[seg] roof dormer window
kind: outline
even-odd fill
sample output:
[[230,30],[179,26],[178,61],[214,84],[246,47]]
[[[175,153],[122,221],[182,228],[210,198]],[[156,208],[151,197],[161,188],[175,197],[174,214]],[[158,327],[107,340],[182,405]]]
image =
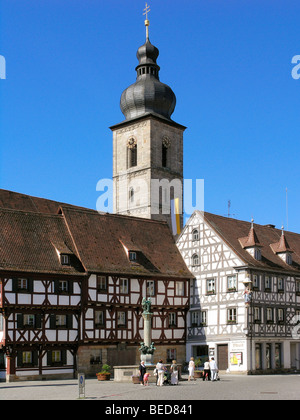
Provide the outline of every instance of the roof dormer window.
[[284,228],[282,226],[282,233],[280,238],[278,242],[271,244],[270,246],[274,253],[283,260],[286,264],[291,265],[293,264],[292,255],[293,251],[290,247],[287,240],[284,232]]
[[261,245],[254,228],[254,220],[252,219],[251,223],[251,227],[247,237],[239,238],[239,241],[241,245],[252,257],[258,261],[260,261],[262,257],[261,250]]
[[69,266],[70,264],[70,255],[66,254],[61,254],[60,256],[61,260],[61,264],[65,266]]
[[137,253],[134,251],[129,251],[129,260],[133,262],[135,262],[137,259]]

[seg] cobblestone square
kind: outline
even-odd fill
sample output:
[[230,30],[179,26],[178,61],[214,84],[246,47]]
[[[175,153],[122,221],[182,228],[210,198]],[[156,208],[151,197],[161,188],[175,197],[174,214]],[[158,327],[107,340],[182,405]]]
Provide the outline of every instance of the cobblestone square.
[[[92,400],[107,401],[109,407],[113,401],[125,402],[138,401],[142,402],[158,401],[163,404],[173,404],[177,402],[191,401],[198,405],[197,401],[210,400],[300,400],[300,375],[285,375],[253,376],[224,374],[220,376],[220,381],[212,382],[205,382],[199,380],[188,382],[184,376],[178,386],[169,386],[157,387],[154,383],[146,387],[129,383],[116,383],[112,381],[99,382],[95,379],[85,379],[85,400]],[[0,400],[78,400],[78,380],[54,380],[53,381],[0,383]]]

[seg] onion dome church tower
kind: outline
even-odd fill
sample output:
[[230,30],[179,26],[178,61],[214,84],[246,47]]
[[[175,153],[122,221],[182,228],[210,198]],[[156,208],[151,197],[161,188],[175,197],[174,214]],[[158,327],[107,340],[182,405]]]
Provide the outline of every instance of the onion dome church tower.
[[114,213],[165,221],[171,226],[171,202],[174,198],[178,198],[181,227],[182,225],[183,173],[183,133],[186,128],[171,119],[176,103],[175,94],[169,86],[161,82],[159,76],[160,68],[156,62],[160,51],[151,44],[149,37],[149,21],[147,17],[150,7],[146,5],[145,13],[146,41],[137,51],[138,64],[136,68],[137,77],[135,82],[122,93],[120,103],[121,110],[125,117],[124,121],[111,127],[113,134],[113,157]]

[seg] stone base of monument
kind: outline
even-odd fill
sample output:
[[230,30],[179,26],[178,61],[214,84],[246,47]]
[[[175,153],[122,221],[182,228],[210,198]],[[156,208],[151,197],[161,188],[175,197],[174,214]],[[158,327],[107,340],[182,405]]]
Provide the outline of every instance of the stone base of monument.
[[[130,366],[113,366],[114,372],[114,382],[132,383],[132,376],[134,375],[138,375],[139,377],[139,366],[137,365],[132,365]],[[151,364],[153,365],[148,365],[146,366],[148,374],[150,372],[149,383],[156,384],[157,376],[154,376],[153,372],[156,366],[155,364]],[[179,376],[179,381],[181,378],[181,365],[176,365],[178,366]],[[165,366],[166,366],[169,372],[171,364],[166,364]]]
[[144,361],[147,368],[148,365],[149,366],[154,365],[154,356],[151,354],[141,354],[141,361]]

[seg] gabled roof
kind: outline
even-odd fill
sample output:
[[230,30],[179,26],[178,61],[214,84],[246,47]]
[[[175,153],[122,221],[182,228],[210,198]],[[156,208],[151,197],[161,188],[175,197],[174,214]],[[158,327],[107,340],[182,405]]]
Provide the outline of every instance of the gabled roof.
[[[126,276],[150,276],[162,278],[177,278],[188,279],[194,277],[187,268],[176,245],[167,223],[134,217],[100,213],[96,211],[6,191],[0,189],[0,270],[7,270],[64,274],[97,273],[118,274]],[[73,262],[71,267],[60,265],[59,254],[70,254]],[[138,251],[137,261],[131,262],[125,248],[132,251]]]
[[[109,214],[99,214],[93,211],[85,210],[76,210],[70,207],[62,207],[62,212],[71,233],[81,261],[88,272],[99,273],[113,273],[127,275],[190,278],[194,277],[187,268],[175,243],[167,223],[128,216]],[[130,262],[124,246],[130,250],[138,251],[138,258],[136,262]]]
[[[282,240],[282,231],[273,227],[253,224],[253,228],[255,232],[256,238],[248,235],[251,230],[251,223],[231,218],[221,216],[205,212],[197,212],[204,217],[204,219],[228,245],[244,263],[250,267],[255,267],[259,269],[265,269],[281,271],[284,270],[291,272],[295,272],[300,276],[300,234],[292,232],[284,232],[285,245],[289,250],[289,252],[293,251],[293,261],[292,265],[286,264],[272,249],[270,245],[275,244],[280,244]],[[253,240],[257,245],[259,242],[262,257],[261,261],[256,260],[249,254],[244,246],[246,242],[240,242],[239,238],[249,238],[249,243]]]
[[71,206],[77,208],[83,208],[47,199],[36,197],[15,192],[6,190],[0,189],[0,208],[12,209],[45,214],[57,214],[61,205],[66,205]]
[[[37,273],[80,275],[84,274],[84,270],[76,255],[76,251],[71,237],[68,231],[63,218],[61,215],[47,215],[39,213],[18,211],[20,210],[0,209],[0,270],[4,270]],[[69,250],[72,255],[72,265],[68,266],[62,266],[54,244],[58,243],[64,244],[64,248]]]

